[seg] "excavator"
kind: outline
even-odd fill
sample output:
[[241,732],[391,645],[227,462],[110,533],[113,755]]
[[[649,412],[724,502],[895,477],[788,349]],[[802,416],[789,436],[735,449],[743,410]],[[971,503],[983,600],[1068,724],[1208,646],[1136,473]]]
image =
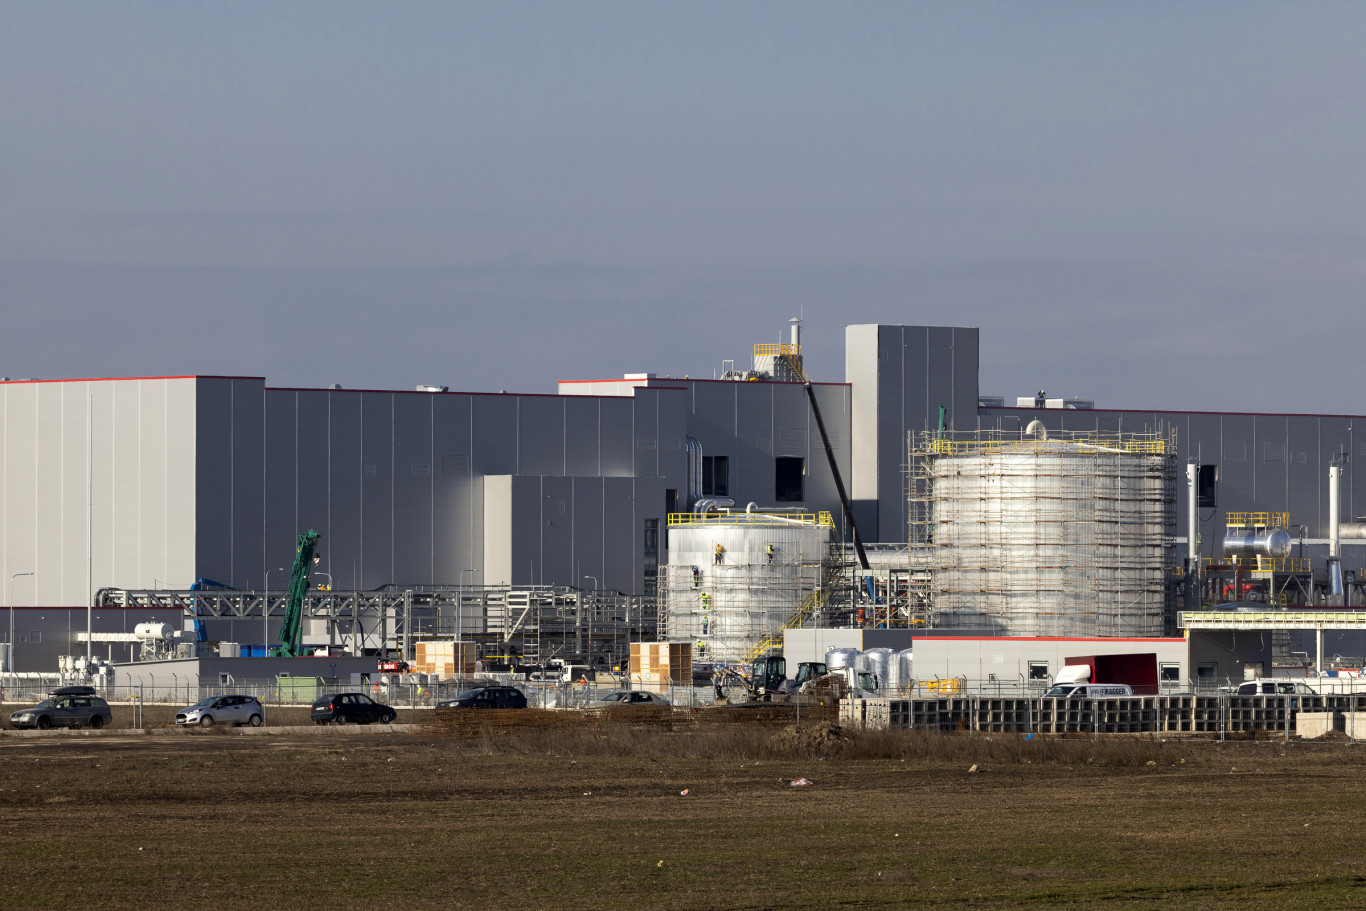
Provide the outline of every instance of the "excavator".
[[310,571],[314,561],[314,553],[320,534],[310,529],[298,534],[296,556],[292,566],[289,592],[279,632],[279,644],[271,648],[268,654],[272,657],[300,657],[303,653],[301,642],[303,604],[307,592]]

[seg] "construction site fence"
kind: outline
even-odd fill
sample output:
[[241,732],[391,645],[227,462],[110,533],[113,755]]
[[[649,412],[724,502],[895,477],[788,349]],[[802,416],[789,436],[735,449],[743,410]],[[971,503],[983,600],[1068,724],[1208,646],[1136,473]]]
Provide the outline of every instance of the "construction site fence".
[[1263,736],[1282,740],[1295,733],[1297,717],[1302,714],[1330,715],[1334,729],[1355,738],[1357,712],[1366,710],[1366,694],[1334,695],[1237,695],[1224,693],[1212,695],[1187,694],[1099,698],[1011,697],[969,695],[934,698],[846,698],[840,703],[840,722],[856,728],[1027,734],[1187,734],[1240,739]]

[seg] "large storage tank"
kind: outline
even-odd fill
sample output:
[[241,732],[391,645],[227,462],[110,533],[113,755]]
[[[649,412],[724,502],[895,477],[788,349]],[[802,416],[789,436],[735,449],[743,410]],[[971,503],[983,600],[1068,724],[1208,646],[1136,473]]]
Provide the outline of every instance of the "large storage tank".
[[1013,636],[1152,636],[1164,634],[1168,553],[1164,543],[1174,528],[1175,476],[1175,437],[1160,434],[1074,433],[1052,439],[1039,435],[976,435],[947,438],[924,437],[912,449],[911,523],[927,546],[931,611],[935,625],[985,629]]
[[662,594],[664,639],[694,643],[694,660],[735,664],[749,661],[772,645],[781,648],[781,633],[786,625],[797,625],[824,601],[824,569],[830,562],[834,525],[830,514],[746,512],[670,515],[667,563]]

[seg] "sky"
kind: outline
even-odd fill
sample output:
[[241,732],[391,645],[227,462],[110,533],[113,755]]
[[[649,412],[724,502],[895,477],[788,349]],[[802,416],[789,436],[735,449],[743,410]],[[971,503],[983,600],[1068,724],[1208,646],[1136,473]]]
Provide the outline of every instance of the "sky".
[[1012,398],[1042,390],[1112,408],[1366,414],[1366,371],[1360,356],[1366,281],[1365,5],[1347,3],[809,2],[406,2],[0,3],[0,376],[45,378],[201,374],[265,376],[270,385],[553,392],[558,379],[600,379],[636,372],[713,377],[727,359],[747,367],[753,343],[779,341],[800,314],[807,371],[817,380],[844,381],[844,326],[858,322],[981,327],[981,393]]

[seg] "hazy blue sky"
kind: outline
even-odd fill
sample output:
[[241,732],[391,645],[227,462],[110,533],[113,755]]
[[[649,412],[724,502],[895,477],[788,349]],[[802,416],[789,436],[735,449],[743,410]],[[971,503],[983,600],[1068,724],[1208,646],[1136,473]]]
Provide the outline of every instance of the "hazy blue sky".
[[265,375],[273,385],[403,388],[431,381],[469,390],[553,391],[554,381],[643,371],[710,376],[726,357],[746,364],[753,342],[775,340],[804,309],[808,368],[818,379],[843,380],[843,326],[869,322],[981,326],[983,393],[1081,395],[1104,407],[1366,413],[1361,352],[1366,294],[1365,4],[1205,3],[337,3],[0,3],[0,375],[46,377],[188,373]]

